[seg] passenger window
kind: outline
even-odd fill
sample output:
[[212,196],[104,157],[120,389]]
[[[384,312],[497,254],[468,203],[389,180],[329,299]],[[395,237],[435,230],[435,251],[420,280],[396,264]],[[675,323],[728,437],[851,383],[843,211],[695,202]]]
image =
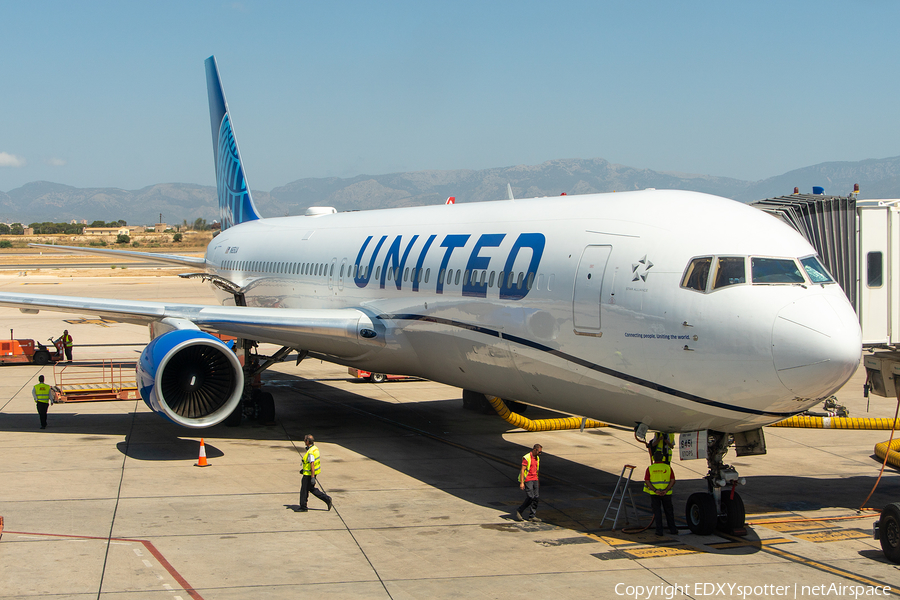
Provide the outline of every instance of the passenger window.
[[495,279],[495,276],[496,272],[492,271],[491,272],[489,277],[488,286],[489,287],[493,287]]
[[744,257],[719,257],[717,260],[716,273],[714,278],[713,289],[717,289],[733,285],[746,283],[745,266],[745,261]]
[[755,284],[766,284],[805,283],[805,280],[796,263],[793,259],[780,259],[753,257],[751,259],[752,281]]
[[459,285],[460,282],[461,270],[456,270],[454,285]]
[[869,252],[867,255],[866,265],[867,263],[867,287],[881,287],[883,284],[883,259],[882,252]]
[[424,281],[424,283],[428,283],[430,275],[430,268],[429,268],[425,270]]
[[534,274],[533,272],[529,272],[527,281],[526,286],[527,290],[531,290],[533,285],[534,279]]
[[685,288],[692,289],[703,292],[706,290],[712,259],[711,257],[696,258],[692,260],[687,269],[683,278],[681,286]]

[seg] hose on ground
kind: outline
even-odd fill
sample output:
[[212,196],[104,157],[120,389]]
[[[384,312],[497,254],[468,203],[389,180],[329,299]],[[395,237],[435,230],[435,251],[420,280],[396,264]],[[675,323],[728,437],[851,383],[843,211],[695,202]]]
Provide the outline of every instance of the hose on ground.
[[498,397],[486,395],[486,398],[498,415],[510,424],[530,432],[575,429],[586,428],[607,427],[607,423],[594,420],[575,417],[532,420],[511,411],[503,400]]

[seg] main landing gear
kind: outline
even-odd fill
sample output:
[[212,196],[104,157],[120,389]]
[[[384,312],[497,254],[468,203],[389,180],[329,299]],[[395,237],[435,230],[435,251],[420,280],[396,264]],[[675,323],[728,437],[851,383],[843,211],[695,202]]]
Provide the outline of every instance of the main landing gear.
[[685,513],[687,523],[692,533],[700,535],[708,535],[717,530],[734,535],[744,535],[745,516],[744,503],[735,488],[739,485],[743,485],[745,481],[732,466],[725,464],[723,460],[729,446],[738,435],[743,441],[747,434],[737,434],[733,435],[714,431],[707,431],[707,461],[709,469],[706,479],[709,491],[694,493],[688,498]]

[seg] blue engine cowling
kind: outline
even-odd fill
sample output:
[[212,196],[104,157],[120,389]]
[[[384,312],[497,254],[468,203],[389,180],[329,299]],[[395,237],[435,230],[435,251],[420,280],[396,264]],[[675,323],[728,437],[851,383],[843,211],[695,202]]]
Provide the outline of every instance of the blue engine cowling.
[[138,383],[143,400],[154,411],[181,425],[194,428],[210,427],[219,423],[229,416],[238,405],[242,396],[244,384],[243,370],[234,352],[219,339],[196,329],[177,329],[154,338],[143,350],[136,368]]

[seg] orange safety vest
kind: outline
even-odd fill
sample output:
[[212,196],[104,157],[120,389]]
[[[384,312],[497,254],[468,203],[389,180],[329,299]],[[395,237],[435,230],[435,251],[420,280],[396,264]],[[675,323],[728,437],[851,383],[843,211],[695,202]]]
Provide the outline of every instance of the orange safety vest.
[[[668,464],[662,463],[655,463],[648,467],[649,481],[645,480],[643,491],[651,495],[656,495],[654,490],[664,490],[668,485],[672,476],[672,469]],[[674,490],[670,488],[665,495],[671,495]]]

